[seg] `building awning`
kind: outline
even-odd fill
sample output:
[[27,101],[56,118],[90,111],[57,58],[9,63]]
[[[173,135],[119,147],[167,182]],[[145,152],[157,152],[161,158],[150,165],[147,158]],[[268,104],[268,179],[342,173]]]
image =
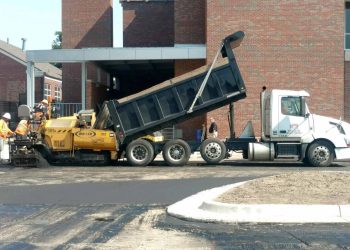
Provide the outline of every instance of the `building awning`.
[[128,48],[93,48],[71,49],[45,50],[30,50],[26,52],[27,61],[36,63],[47,62],[59,62],[64,63],[94,61],[114,61],[137,60],[165,60],[188,59],[206,59],[206,45],[191,45],[193,46],[169,47],[150,47]]
[[151,47],[129,48],[93,48],[71,49],[41,50],[32,50],[26,51],[27,69],[27,103],[30,107],[34,105],[35,86],[34,71],[35,64],[40,63],[81,63],[82,67],[81,74],[82,94],[82,108],[85,109],[86,87],[86,62],[95,62],[101,67],[109,71],[114,71],[121,77],[127,74],[132,69],[142,72],[152,70],[152,72],[158,72],[162,71],[167,72],[171,70],[174,60],[181,60],[206,59],[206,45],[197,44],[183,45],[175,45],[175,47]]

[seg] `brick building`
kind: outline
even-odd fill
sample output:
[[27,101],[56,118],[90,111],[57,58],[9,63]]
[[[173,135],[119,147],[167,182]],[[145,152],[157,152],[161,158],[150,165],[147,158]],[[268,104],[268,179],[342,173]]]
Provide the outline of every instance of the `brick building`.
[[[0,116],[5,112],[11,112],[14,118],[17,113],[17,108],[19,104],[26,104],[27,91],[26,86],[27,77],[26,73],[27,65],[26,54],[22,49],[0,40],[0,84],[1,88],[0,95]],[[43,98],[47,98],[49,95],[57,101],[61,101],[62,89],[62,74],[61,70],[48,63],[38,63],[35,68],[35,90],[36,102],[40,102]]]
[[[298,90],[303,88],[310,93],[309,107],[313,113],[350,120],[350,101],[347,97],[350,92],[350,65],[347,61],[347,53],[344,59],[344,30],[350,29],[350,16],[348,29],[344,18],[350,8],[346,2],[337,0],[322,1],[300,0],[290,1],[268,0],[264,1],[242,0],[120,0],[123,7],[124,48],[145,47],[163,47],[180,48],[184,46],[206,46],[206,57],[195,59],[178,59],[143,62],[138,64],[134,62],[115,62],[114,65],[98,62],[93,63],[87,86],[87,96],[96,103],[106,98],[119,98],[138,91],[167,79],[184,73],[211,62],[222,38],[235,31],[242,30],[247,34],[241,47],[236,50],[237,59],[247,87],[247,98],[235,104],[236,133],[239,134],[248,120],[252,120],[256,132],[260,132],[259,94],[262,87]],[[63,48],[112,47],[112,4],[111,0],[62,0],[63,30]],[[200,128],[202,123],[208,121],[211,115],[218,120],[220,139],[229,136],[227,118],[228,106],[179,125],[183,129],[184,138],[193,138],[195,129]],[[79,97],[64,90],[79,81],[79,67],[65,64],[63,70],[63,91],[68,101],[79,101]],[[105,78],[100,76],[105,84],[95,84],[96,75],[105,74]],[[112,88],[116,83],[111,79],[118,80],[118,88]]]
[[[113,18],[111,1],[102,0],[76,0],[72,1],[68,0],[62,0],[62,32],[63,36],[62,49],[76,49],[92,47],[112,47],[113,43],[113,37],[112,22]],[[93,62],[88,62],[86,66],[87,68],[87,76],[86,89],[88,108],[95,108],[97,104],[102,102],[106,98],[107,80],[107,73]],[[81,102],[81,98],[80,94],[81,90],[81,65],[74,63],[66,63],[62,65],[63,77],[63,82],[68,83],[62,87],[65,88],[63,98],[65,102]],[[76,91],[66,91],[73,86]]]

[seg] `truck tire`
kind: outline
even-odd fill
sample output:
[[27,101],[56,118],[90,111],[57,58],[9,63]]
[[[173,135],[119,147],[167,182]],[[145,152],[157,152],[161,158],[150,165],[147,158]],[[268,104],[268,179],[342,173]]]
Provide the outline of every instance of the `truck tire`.
[[225,158],[226,154],[226,147],[224,143],[218,139],[216,138],[211,138],[206,140],[201,144],[200,148],[200,152],[203,159],[209,164],[216,164],[220,162]]
[[149,164],[153,159],[154,155],[154,151],[153,147],[150,142],[147,141],[143,139],[139,139],[134,141],[130,142],[126,149],[126,155],[128,163],[133,166],[145,166]]
[[333,146],[329,143],[324,141],[319,141],[311,144],[308,150],[307,155],[307,159],[309,163],[313,166],[318,167],[327,167],[332,164],[332,163],[334,159],[334,150]]
[[175,139],[177,140],[173,140],[169,141],[164,145],[162,154],[165,161],[168,165],[173,166],[182,166],[186,164],[189,160],[191,153],[191,149],[187,142],[184,142],[186,141],[179,139]]

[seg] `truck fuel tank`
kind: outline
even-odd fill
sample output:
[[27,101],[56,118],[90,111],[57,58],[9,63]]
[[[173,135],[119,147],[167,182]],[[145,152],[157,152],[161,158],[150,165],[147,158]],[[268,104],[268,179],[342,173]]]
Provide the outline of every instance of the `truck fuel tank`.
[[257,143],[249,143],[248,158],[249,160],[254,161],[272,161],[274,160],[275,152],[274,144],[270,143],[265,143],[259,142]]

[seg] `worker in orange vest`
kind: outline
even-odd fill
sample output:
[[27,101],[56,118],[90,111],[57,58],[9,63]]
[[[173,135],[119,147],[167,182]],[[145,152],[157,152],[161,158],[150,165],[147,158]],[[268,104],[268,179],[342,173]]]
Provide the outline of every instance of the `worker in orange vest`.
[[14,133],[14,132],[10,130],[8,126],[8,122],[10,121],[11,117],[10,113],[5,113],[0,120],[0,157],[1,159],[1,154],[4,148],[4,145],[7,138],[15,134]]
[[17,126],[15,132],[15,134],[21,136],[25,136],[23,137],[27,136],[27,135],[30,130],[30,124],[28,120],[21,120]]

